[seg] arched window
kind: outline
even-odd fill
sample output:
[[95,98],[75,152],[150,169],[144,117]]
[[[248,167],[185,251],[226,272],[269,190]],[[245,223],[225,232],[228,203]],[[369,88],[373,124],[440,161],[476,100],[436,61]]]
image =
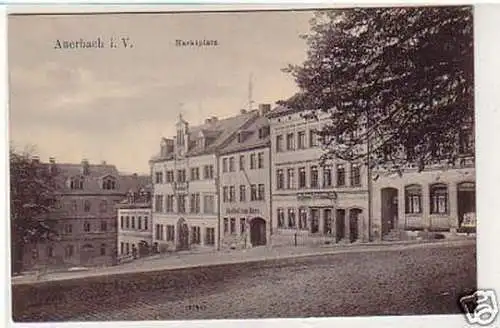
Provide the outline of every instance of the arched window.
[[114,179],[110,177],[104,179],[102,183],[102,189],[107,190],[112,190],[116,189],[116,183]]
[[405,213],[410,214],[414,214],[421,213],[422,211],[421,201],[422,195],[422,190],[420,185],[413,184],[415,185],[410,185],[405,187]]
[[444,214],[448,213],[448,189],[447,185],[443,184],[435,184],[430,186],[430,214]]
[[89,200],[85,200],[84,203],[84,211],[86,212],[90,212],[91,206],[91,204]]

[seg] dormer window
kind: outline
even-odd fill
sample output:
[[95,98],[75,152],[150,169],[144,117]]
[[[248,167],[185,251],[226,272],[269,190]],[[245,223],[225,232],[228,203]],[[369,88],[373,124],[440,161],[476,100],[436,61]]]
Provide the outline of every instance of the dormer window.
[[263,127],[259,129],[259,139],[263,139],[267,137],[270,133],[270,127],[268,126],[264,127]]
[[102,180],[102,189],[107,190],[112,190],[116,189],[116,182],[114,178],[110,177],[107,177]]
[[70,189],[76,190],[80,190],[83,189],[83,182],[84,182],[82,177],[74,177],[70,179],[69,185]]

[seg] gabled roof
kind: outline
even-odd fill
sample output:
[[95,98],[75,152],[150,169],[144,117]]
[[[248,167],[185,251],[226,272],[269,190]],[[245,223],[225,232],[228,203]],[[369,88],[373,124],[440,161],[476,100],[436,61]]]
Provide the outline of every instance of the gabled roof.
[[259,116],[250,124],[243,129],[241,129],[237,132],[244,132],[245,137],[241,143],[238,139],[238,134],[235,134],[231,139],[227,145],[220,149],[219,154],[226,154],[259,148],[269,147],[270,143],[270,138],[269,133],[266,137],[262,138],[259,137],[259,131],[260,129],[269,127],[269,122],[268,118],[263,116]]

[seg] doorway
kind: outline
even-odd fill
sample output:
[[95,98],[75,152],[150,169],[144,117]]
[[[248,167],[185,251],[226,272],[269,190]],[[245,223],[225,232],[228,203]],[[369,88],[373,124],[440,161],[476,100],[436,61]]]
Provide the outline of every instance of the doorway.
[[257,218],[253,218],[250,222],[250,239],[252,246],[258,246],[265,245],[266,243],[266,224],[265,220],[259,217],[255,217]]
[[178,246],[178,250],[187,250],[189,247],[189,229],[187,224],[184,218],[180,218],[177,224],[177,228],[179,235]]
[[358,208],[354,208],[349,210],[349,241],[352,242],[357,241],[359,238],[359,217],[362,212],[362,210]]
[[381,227],[383,236],[388,234],[392,230],[396,227],[397,223],[398,211],[398,189],[389,187],[381,189]]
[[337,209],[336,212],[335,222],[336,228],[336,242],[337,242],[345,238],[345,221],[346,211],[343,209]]

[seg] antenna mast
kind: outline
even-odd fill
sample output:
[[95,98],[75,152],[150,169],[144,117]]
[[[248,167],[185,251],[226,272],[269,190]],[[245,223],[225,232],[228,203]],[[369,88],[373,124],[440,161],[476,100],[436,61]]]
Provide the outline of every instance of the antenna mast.
[[249,111],[252,111],[253,109],[253,105],[254,101],[253,100],[253,75],[254,74],[250,73],[248,89],[248,106]]

